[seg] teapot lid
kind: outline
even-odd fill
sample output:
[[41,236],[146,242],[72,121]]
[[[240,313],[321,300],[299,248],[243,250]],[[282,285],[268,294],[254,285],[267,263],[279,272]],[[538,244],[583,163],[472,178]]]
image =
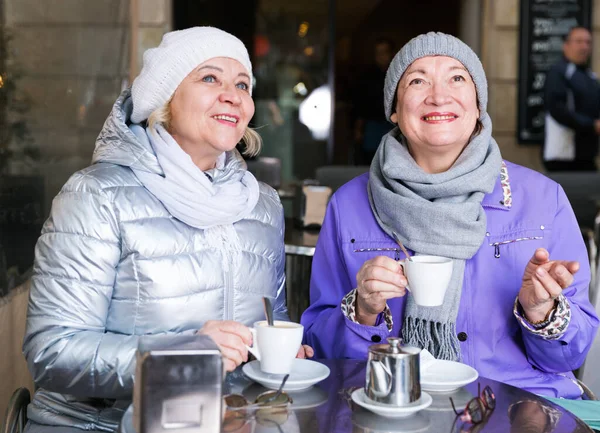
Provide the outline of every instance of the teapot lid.
[[393,355],[418,355],[422,350],[418,348],[413,346],[401,346],[402,339],[398,337],[388,337],[387,339],[388,343],[377,344],[369,346],[369,352],[380,354]]

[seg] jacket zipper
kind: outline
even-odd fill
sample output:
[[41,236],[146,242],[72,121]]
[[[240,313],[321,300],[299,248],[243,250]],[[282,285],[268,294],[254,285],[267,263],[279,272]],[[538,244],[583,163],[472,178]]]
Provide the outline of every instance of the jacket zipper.
[[233,315],[233,282],[231,264],[232,266],[233,257],[227,252],[223,250],[223,254],[225,262],[224,270],[225,276],[225,309],[225,320],[234,320]]
[[[233,258],[231,252],[226,248],[222,248],[220,252],[222,256],[222,266],[224,278],[224,320],[233,320],[233,289],[232,266]],[[223,239],[224,242],[228,242],[228,240]]]
[[232,271],[227,269],[226,274],[226,280],[228,297],[227,304],[227,320],[234,320],[233,313],[233,284]]
[[544,238],[540,236],[533,236],[531,237],[527,237],[514,239],[500,242],[497,242],[489,244],[489,245],[494,247],[494,257],[496,258],[500,258],[500,245],[504,245],[528,240],[540,240]]

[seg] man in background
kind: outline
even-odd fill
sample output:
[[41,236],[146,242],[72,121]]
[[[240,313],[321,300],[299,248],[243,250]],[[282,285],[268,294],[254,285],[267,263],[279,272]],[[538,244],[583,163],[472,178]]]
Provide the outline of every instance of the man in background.
[[545,168],[549,171],[597,171],[595,160],[598,149],[598,137],[600,133],[600,88],[595,75],[588,66],[591,53],[592,39],[590,31],[582,27],[574,27],[569,32],[563,44],[563,59],[553,66],[547,74],[545,87],[546,133],[543,154]]
[[369,165],[382,138],[393,126],[385,117],[383,102],[384,98],[383,91],[386,72],[394,54],[394,45],[392,41],[380,37],[374,44],[374,63],[361,75],[356,83],[354,97],[354,108],[356,117],[354,131],[354,137],[357,148],[357,155],[356,162],[360,165]]

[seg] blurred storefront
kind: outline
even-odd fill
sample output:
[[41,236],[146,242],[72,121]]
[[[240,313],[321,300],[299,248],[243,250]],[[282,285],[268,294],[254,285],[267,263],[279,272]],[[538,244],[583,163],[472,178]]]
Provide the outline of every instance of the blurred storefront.
[[[529,6],[574,9],[587,6],[591,7],[591,16],[583,16],[584,20],[589,19],[593,38],[592,68],[597,74],[600,70],[600,0],[562,0],[551,2],[544,0],[483,0],[481,20],[481,49],[480,56],[487,74],[489,91],[488,109],[493,121],[495,138],[499,144],[504,158],[542,172],[540,144],[525,145],[519,142],[518,120],[519,108],[519,82],[525,79],[519,71],[520,62],[530,61],[525,55],[520,59],[520,41],[521,31],[529,30],[524,26],[533,27],[531,16],[527,21],[520,13],[524,1],[528,2]],[[560,36],[547,38],[559,49],[562,44]],[[558,16],[554,18],[555,25],[567,21]]]
[[[306,0],[299,3],[281,0],[247,0],[232,4],[197,0],[56,0],[40,2],[35,0],[0,0],[0,202],[0,285],[3,291],[25,274],[31,263],[35,241],[55,194],[73,172],[89,164],[96,137],[114,100],[140,69],[143,50],[158,44],[165,31],[197,25],[214,25],[236,34],[247,44],[254,62],[256,114],[252,122],[264,139],[263,156],[275,161],[274,183],[285,186],[315,176],[316,167],[331,164],[355,164],[358,160],[353,127],[356,116],[355,95],[360,88],[360,75],[373,61],[373,45],[383,37],[399,48],[414,35],[434,29],[457,35],[479,52],[489,79],[489,110],[494,123],[494,133],[506,159],[541,170],[539,145],[520,145],[517,136],[520,14],[521,0],[423,0],[419,2],[400,2],[393,0]],[[591,0],[593,39],[600,41],[600,0]],[[600,43],[594,44],[593,69],[600,72]]]
[[48,214],[53,198],[72,173],[90,164],[96,138],[112,105],[123,88],[128,85],[132,65],[140,65],[142,51],[159,43],[163,34],[171,28],[171,2],[166,0],[131,0],[139,6],[135,38],[138,60],[130,62],[131,40],[130,2],[118,0],[89,1],[63,0],[48,1],[26,0],[0,0],[0,292],[23,280],[33,261],[33,249],[42,225]]

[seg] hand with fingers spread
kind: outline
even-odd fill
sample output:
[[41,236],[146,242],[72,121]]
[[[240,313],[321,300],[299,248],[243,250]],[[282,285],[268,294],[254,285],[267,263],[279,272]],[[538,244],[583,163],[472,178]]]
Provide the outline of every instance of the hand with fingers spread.
[[388,299],[405,296],[407,281],[402,268],[398,262],[386,256],[379,256],[365,262],[359,270],[356,277],[357,283],[356,319],[359,323],[372,326],[375,324],[377,317],[385,308]]
[[246,346],[252,345],[252,335],[249,328],[238,322],[232,321],[207,321],[197,333],[210,336],[220,349],[225,367],[228,372],[233,370],[243,362],[248,361],[248,352]]
[[576,261],[567,261],[561,260],[551,261],[547,250],[540,248],[535,251],[533,256],[527,265],[524,273],[518,299],[528,321],[533,323],[543,321],[554,306],[556,298],[562,293],[562,290],[568,287],[573,283],[574,275],[579,269],[579,263]]

